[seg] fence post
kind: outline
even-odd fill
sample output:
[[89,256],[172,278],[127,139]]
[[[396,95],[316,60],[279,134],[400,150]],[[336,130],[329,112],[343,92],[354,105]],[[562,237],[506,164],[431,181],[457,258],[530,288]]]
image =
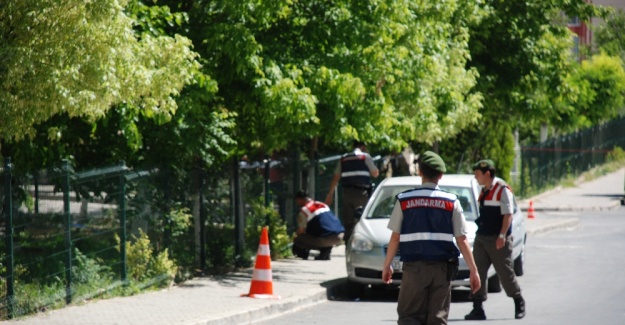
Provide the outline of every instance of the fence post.
[[7,258],[6,264],[7,272],[6,278],[7,292],[8,318],[11,319],[14,317],[15,294],[14,285],[14,254],[13,241],[14,237],[13,218],[12,193],[12,186],[11,182],[12,178],[12,172],[11,157],[6,157],[4,163],[4,207],[6,227],[5,230],[6,234]]
[[72,248],[71,225],[70,200],[70,166],[68,160],[64,159],[62,162],[62,177],[63,199],[63,208],[65,219],[65,246],[67,250],[67,254],[65,264],[66,290],[66,294],[65,298],[66,304],[71,304],[72,300],[72,292],[71,288],[72,280],[72,275],[71,271],[72,267]]
[[313,188],[314,190],[312,191],[315,199],[317,200],[321,200],[322,196],[321,190],[319,185],[320,181],[319,170],[319,156],[318,152],[315,152],[313,158],[313,179],[312,177],[313,184]]
[[235,237],[235,264],[239,266],[243,265],[243,261],[244,239],[244,221],[241,206],[242,208],[241,195],[240,172],[239,159],[237,155],[233,159],[233,183],[233,187],[234,195],[233,193],[234,215]]
[[[295,193],[301,189],[301,168],[299,151],[294,149],[293,160],[293,192]],[[294,230],[297,228],[297,216],[298,206],[293,205],[292,211],[288,214],[292,217],[291,224]],[[291,198],[291,202],[293,201]]]
[[265,207],[270,207],[271,205],[270,180],[270,167],[271,159],[266,154],[264,161],[263,160],[264,166],[263,182],[264,186],[264,199]]
[[35,204],[34,208],[35,214],[39,215],[39,199],[40,201],[39,194],[39,171],[37,171],[34,173],[35,199]]
[[526,177],[525,166],[526,165],[525,160],[527,159],[525,155],[522,147],[519,148],[519,153],[520,159],[519,166],[520,196],[525,198],[526,194],[526,186],[525,175]]
[[[161,179],[161,183],[163,187],[164,197],[164,204],[165,214],[170,214],[172,205],[171,202],[170,184],[171,171],[170,167],[165,167],[160,174]],[[164,234],[163,246],[168,249],[171,247],[172,229],[172,222],[171,218],[167,218],[167,223]]]
[[205,198],[204,189],[206,182],[206,173],[204,169],[200,168],[199,174],[200,178],[199,185],[199,204],[200,232],[200,267],[202,272],[206,272],[206,215]]
[[[126,207],[125,196],[126,182],[125,173],[123,170],[119,177],[119,203],[120,227],[120,258],[121,268],[120,273],[121,281],[125,283],[127,280],[127,260],[126,243],[127,239],[126,214]],[[120,165],[124,171],[125,169],[125,161],[120,161]]]

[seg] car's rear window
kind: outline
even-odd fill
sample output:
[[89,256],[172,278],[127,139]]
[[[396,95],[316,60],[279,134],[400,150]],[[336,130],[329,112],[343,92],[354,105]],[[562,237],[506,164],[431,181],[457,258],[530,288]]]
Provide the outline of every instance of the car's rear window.
[[[370,219],[381,218],[390,218],[395,202],[397,194],[414,188],[414,186],[383,186],[375,197],[372,197],[371,207],[368,211],[366,218]],[[445,186],[440,185],[441,188],[457,195],[463,208],[466,220],[474,221],[477,217],[477,210],[475,205],[475,201],[471,189],[467,187]]]

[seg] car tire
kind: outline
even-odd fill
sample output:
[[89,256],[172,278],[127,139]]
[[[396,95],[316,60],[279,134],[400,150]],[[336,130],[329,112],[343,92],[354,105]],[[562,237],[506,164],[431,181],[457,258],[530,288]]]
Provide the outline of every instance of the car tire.
[[360,283],[348,280],[346,283],[347,294],[349,299],[361,299],[364,295],[365,289],[365,285]]
[[516,276],[522,276],[524,273],[524,269],[525,249],[525,239],[522,245],[521,252],[518,257],[514,260],[514,272]]
[[487,292],[490,293],[498,293],[502,291],[502,288],[499,280],[497,274],[496,274],[487,279]]

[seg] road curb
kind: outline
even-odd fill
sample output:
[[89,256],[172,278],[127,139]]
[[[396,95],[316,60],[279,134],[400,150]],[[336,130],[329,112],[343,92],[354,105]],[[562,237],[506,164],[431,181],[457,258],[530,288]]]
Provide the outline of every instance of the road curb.
[[243,324],[252,324],[270,319],[276,317],[286,315],[293,312],[310,307],[327,300],[327,289],[321,287],[314,292],[280,300],[278,302],[250,310],[234,313],[231,315],[222,316],[216,319],[205,320],[186,324],[188,325],[220,325]]
[[534,209],[535,211],[544,212],[574,212],[595,211],[607,211],[612,210],[616,208],[616,206],[612,207],[568,207],[564,206],[562,207],[544,208],[538,209]]
[[[573,206],[567,206],[545,207],[540,207],[538,208],[534,206],[534,211],[545,212],[572,212],[595,211],[606,211],[616,209],[622,205],[620,201],[616,201],[612,203],[604,206],[589,206],[585,207]],[[521,207],[521,211],[527,212],[528,207]]]
[[[559,220],[548,224],[538,227],[534,229],[527,229],[527,235],[533,235],[545,233],[556,230],[571,228],[576,228],[579,224],[579,218],[570,218],[568,219]],[[530,222],[532,221],[527,221]]]

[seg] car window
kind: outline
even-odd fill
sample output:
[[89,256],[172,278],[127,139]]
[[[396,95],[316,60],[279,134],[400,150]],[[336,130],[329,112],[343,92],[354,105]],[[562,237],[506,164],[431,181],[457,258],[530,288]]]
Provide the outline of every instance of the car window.
[[[371,203],[371,206],[365,218],[371,219],[376,218],[390,218],[395,202],[397,194],[414,188],[414,186],[383,186],[380,190]],[[477,211],[474,198],[470,188],[466,187],[441,186],[442,189],[457,195],[463,209],[466,220],[475,220],[477,217]]]
[[414,186],[385,186],[380,189],[377,196],[375,196],[373,201],[371,207],[368,212],[366,218],[390,218],[396,199],[396,195],[404,191],[414,188]]
[[476,200],[475,199],[470,188],[466,187],[440,186],[441,188],[447,191],[457,195],[463,209],[466,220],[474,221],[477,217],[478,212],[475,204]]

